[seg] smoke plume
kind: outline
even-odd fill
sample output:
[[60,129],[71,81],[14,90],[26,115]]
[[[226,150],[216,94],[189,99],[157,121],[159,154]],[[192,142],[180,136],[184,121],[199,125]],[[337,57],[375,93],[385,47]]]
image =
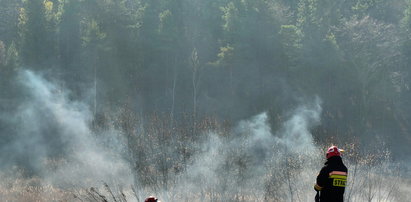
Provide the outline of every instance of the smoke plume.
[[[310,129],[320,124],[321,104],[320,98],[315,98],[310,104],[297,107],[290,115],[287,121],[283,122],[281,130],[273,132],[270,126],[268,114],[264,112],[253,117],[248,120],[240,121],[228,136],[223,136],[217,131],[212,131],[207,134],[208,140],[201,145],[198,154],[193,158],[194,160],[184,173],[178,177],[179,184],[163,195],[167,201],[170,197],[169,193],[182,193],[182,195],[189,195],[196,192],[206,201],[221,198],[231,198],[236,201],[241,195],[244,200],[254,200],[263,201],[265,196],[279,196],[278,200],[284,201],[288,198],[297,198],[312,192],[312,185],[315,175],[316,169],[321,163],[320,151],[314,143]],[[291,191],[288,186],[294,187]],[[298,167],[305,164],[304,168]]]
[[[130,171],[127,164],[119,154],[108,149],[100,143],[111,136],[119,137],[114,129],[104,134],[93,134],[90,125],[92,114],[86,104],[68,99],[70,93],[63,88],[46,80],[41,76],[30,71],[22,71],[19,75],[19,81],[22,85],[25,99],[19,106],[14,116],[9,117],[9,122],[14,125],[15,129],[11,142],[2,152],[2,162],[8,165],[16,165],[25,168],[25,174],[38,176],[55,185],[89,186],[115,180],[124,183],[131,183]],[[117,149],[123,145],[116,144]]]

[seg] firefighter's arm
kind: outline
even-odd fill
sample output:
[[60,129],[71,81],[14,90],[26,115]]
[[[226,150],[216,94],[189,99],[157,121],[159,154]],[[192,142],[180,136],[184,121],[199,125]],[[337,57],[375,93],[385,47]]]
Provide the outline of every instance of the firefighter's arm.
[[317,184],[314,185],[314,190],[317,191],[322,191],[323,187],[322,187]]
[[316,184],[314,185],[314,189],[317,191],[321,191],[323,188],[325,184],[328,177],[327,174],[326,169],[323,168],[318,175],[316,180]]

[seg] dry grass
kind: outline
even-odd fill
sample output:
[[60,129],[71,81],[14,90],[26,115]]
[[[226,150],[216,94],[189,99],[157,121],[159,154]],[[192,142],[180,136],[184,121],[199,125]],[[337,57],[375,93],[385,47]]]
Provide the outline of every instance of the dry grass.
[[[0,175],[0,201],[36,202],[51,201],[112,202],[125,202],[129,201],[140,202],[147,196],[153,194],[159,197],[163,202],[170,201],[242,201],[287,201],[294,197],[294,201],[312,201],[314,196],[312,184],[322,163],[315,156],[311,161],[300,155],[291,156],[272,153],[274,158],[263,165],[265,174],[257,176],[261,180],[247,180],[242,174],[247,164],[247,155],[241,155],[243,147],[219,151],[218,155],[230,157],[222,160],[222,165],[210,176],[192,176],[193,180],[186,180],[187,174],[194,163],[194,158],[201,155],[201,143],[212,143],[199,131],[216,131],[222,140],[232,138],[231,127],[212,118],[204,119],[190,122],[190,116],[185,123],[179,125],[164,116],[149,116],[146,121],[138,120],[134,115],[125,113],[121,119],[106,122],[114,122],[117,130],[121,131],[125,137],[129,155],[129,161],[134,162],[133,170],[140,184],[139,187],[109,185],[103,182],[97,187],[55,187],[39,178],[25,178],[15,172],[13,176]],[[367,154],[360,154],[360,144],[353,143],[342,146],[347,152],[344,157],[350,173],[349,178],[350,182],[345,194],[347,201],[364,201],[364,199],[373,199],[370,201],[409,201],[409,189],[411,182],[408,178],[403,180],[391,160],[388,151],[379,149],[377,153]],[[54,164],[66,167],[65,161],[48,160],[46,167],[51,168]],[[105,123],[95,123],[96,130],[106,130]],[[215,162],[214,155],[209,155],[202,159],[212,158],[211,163]],[[223,141],[223,146],[230,145],[230,141]],[[221,189],[221,184],[226,184],[225,190]],[[199,170],[208,169],[206,164]],[[288,189],[293,187],[300,191]],[[376,147],[384,148],[384,145]]]
[[6,202],[42,202],[47,201],[52,202],[57,201],[61,202],[66,201],[74,201],[73,195],[69,192],[67,190],[63,190],[46,184],[45,186],[40,179],[36,178],[28,179],[16,179],[12,180],[12,179],[3,178],[0,187],[0,200]]
[[73,201],[92,202],[112,202],[110,201],[118,202],[137,201],[137,196],[131,188],[126,191],[119,188],[114,189],[105,183],[100,187],[80,188],[72,187],[65,189],[56,187],[46,183],[38,178],[22,179],[22,178],[11,180],[11,178],[3,178],[0,188],[0,201],[5,202],[69,202]]

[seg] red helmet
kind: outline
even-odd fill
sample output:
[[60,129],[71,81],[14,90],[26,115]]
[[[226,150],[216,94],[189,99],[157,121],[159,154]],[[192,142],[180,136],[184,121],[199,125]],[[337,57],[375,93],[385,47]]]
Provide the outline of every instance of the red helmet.
[[328,148],[326,155],[326,158],[329,159],[330,157],[337,156],[341,156],[341,152],[345,151],[341,149],[340,149],[335,146],[330,146],[332,147]]
[[149,196],[149,197],[145,199],[145,202],[156,202],[159,200],[157,198],[153,196]]

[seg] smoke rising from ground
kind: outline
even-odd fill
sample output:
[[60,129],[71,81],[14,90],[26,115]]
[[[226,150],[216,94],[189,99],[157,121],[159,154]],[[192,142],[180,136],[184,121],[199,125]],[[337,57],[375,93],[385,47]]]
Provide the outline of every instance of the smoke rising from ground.
[[[10,165],[17,165],[25,167],[28,172],[38,176],[50,183],[60,186],[95,186],[105,182],[111,182],[128,185],[133,184],[131,171],[128,164],[119,153],[108,148],[114,148],[118,152],[120,147],[125,147],[121,136],[118,131],[111,128],[101,134],[94,134],[90,127],[92,119],[92,114],[87,105],[81,102],[69,100],[67,90],[56,85],[46,80],[41,76],[31,71],[22,71],[19,76],[19,80],[25,90],[26,99],[19,107],[16,113],[10,120],[16,127],[16,133],[8,147],[2,150],[8,152],[9,158],[1,158]],[[280,188],[271,189],[266,186],[276,181],[274,173],[282,173],[290,179],[298,176],[289,176],[287,169],[282,165],[294,156],[300,161],[308,163],[317,158],[317,148],[313,141],[310,129],[320,124],[321,104],[320,98],[316,98],[309,104],[298,107],[289,115],[288,120],[283,123],[280,131],[273,131],[269,125],[268,113],[264,112],[247,120],[241,121],[231,131],[228,135],[221,134],[221,131],[204,131],[207,140],[197,146],[198,151],[187,163],[187,170],[175,176],[176,185],[162,192],[170,198],[170,193],[203,193],[205,198],[208,193],[225,194],[230,196],[244,194],[254,198],[256,193],[251,193],[259,190],[261,196]],[[103,141],[113,144],[103,148]],[[115,141],[104,141],[110,138],[120,138]],[[286,189],[286,184],[282,184],[282,189]],[[296,193],[288,193],[287,197]]]
[[[25,101],[19,104],[14,116],[9,116],[8,123],[14,126],[13,137],[8,145],[2,148],[2,172],[15,172],[12,168],[16,165],[25,168],[26,175],[37,176],[41,179],[40,183],[65,188],[76,188],[101,187],[105,182],[111,186],[134,186],[136,194],[125,194],[128,201],[137,201],[149,195],[157,195],[163,201],[191,200],[196,201],[232,201],[312,201],[314,194],[312,187],[316,176],[324,161],[324,146],[315,144],[311,130],[321,124],[322,102],[319,97],[307,100],[286,114],[278,130],[273,131],[268,113],[264,112],[245,120],[239,122],[232,128],[227,131],[220,128],[198,131],[199,140],[191,142],[180,140],[152,142],[148,141],[149,145],[135,145],[134,150],[138,150],[137,146],[154,147],[153,150],[144,150],[133,158],[125,158],[125,151],[131,151],[124,135],[124,131],[120,131],[111,126],[101,130],[92,130],[92,114],[87,105],[82,102],[70,100],[66,89],[62,88],[31,71],[22,71],[18,76],[24,90]],[[383,201],[400,201],[407,200],[407,191],[399,188],[409,186],[409,182],[402,180],[398,165],[391,162],[389,150],[367,155],[355,154],[355,148],[346,148],[349,153],[344,159],[349,171],[348,185],[345,196],[348,201],[361,201],[371,198]],[[145,138],[155,138],[164,132],[164,126],[159,126],[159,131],[141,129],[134,137],[144,144]],[[194,153],[180,165],[171,159],[178,159],[177,145],[185,143]],[[149,179],[148,185],[137,173],[138,168],[132,166],[149,168],[141,173]],[[16,181],[21,177],[14,173]],[[147,162],[141,160],[145,154]],[[0,183],[0,190],[5,186]]]
[[[205,135],[208,139],[196,147],[197,153],[188,164],[186,171],[176,176],[174,185],[164,189],[148,191],[146,195],[154,193],[166,201],[184,200],[205,201],[313,201],[315,193],[312,188],[318,173],[325,161],[324,151],[329,145],[317,145],[313,140],[312,129],[321,124],[321,99],[317,97],[293,109],[278,131],[273,131],[269,124],[269,118],[266,111],[247,120],[240,121],[228,134],[223,134],[219,131],[210,131]],[[399,166],[391,161],[390,153],[384,146],[380,146],[381,151],[372,153],[357,153],[356,149],[347,145],[339,145],[344,147],[348,153],[343,159],[349,170],[348,184],[345,195],[346,201],[400,201],[407,200],[406,192],[398,187],[409,187],[409,182],[400,179]]]
[[[55,185],[84,185],[89,186],[99,184],[103,181],[108,182],[115,180],[130,184],[130,171],[126,162],[117,154],[102,146],[101,141],[110,136],[115,136],[116,131],[110,131],[106,134],[94,134],[90,128],[92,115],[87,105],[81,102],[68,100],[68,91],[46,80],[42,76],[30,71],[22,71],[19,75],[19,81],[23,86],[26,99],[20,105],[14,116],[10,117],[11,123],[15,128],[15,133],[10,144],[2,152],[2,162],[11,165],[17,165],[27,169],[24,171],[30,175],[37,175]],[[117,149],[123,145],[116,144]]]
[[[313,181],[324,160],[323,150],[333,142],[347,150],[345,160],[350,172],[346,197],[348,201],[396,200],[408,202],[410,180],[411,82],[411,5],[408,0],[380,1],[352,0],[348,1],[280,0],[204,1],[200,0],[156,1],[129,0],[125,1],[40,0],[22,1],[0,0],[0,172],[25,174],[10,180],[40,178],[44,183],[68,187],[88,187],[116,180],[120,184],[133,184],[140,198],[150,194],[159,195],[168,202],[191,197],[215,201],[224,200],[226,195],[233,200],[300,201],[311,200]],[[404,173],[408,182],[405,186],[387,183],[396,182]],[[25,186],[20,189],[5,185],[5,190],[27,190]],[[36,72],[21,71],[24,66]],[[386,142],[376,149],[377,141]],[[385,149],[394,153],[376,152]],[[40,76],[39,71],[49,76]],[[397,172],[399,166],[403,172]]]
[[[169,192],[174,193],[184,193],[181,195],[189,195],[196,192],[207,201],[219,198],[231,198],[235,200],[240,200],[240,195],[245,200],[251,201],[255,199],[259,201],[268,200],[263,198],[270,194],[279,196],[278,200],[284,200],[295,197],[301,197],[312,191],[313,179],[306,176],[315,176],[313,166],[319,164],[320,157],[318,147],[314,143],[310,129],[320,124],[321,104],[320,98],[316,98],[311,104],[300,106],[291,113],[289,119],[283,123],[281,131],[273,131],[269,125],[269,118],[266,111],[247,120],[240,121],[229,136],[221,136],[218,131],[207,133],[208,140],[200,146],[201,152],[193,158],[193,163],[187,168],[187,172],[178,177],[179,181],[178,186]],[[296,166],[294,161],[299,161],[298,165],[304,164],[308,169],[303,169],[297,174],[291,167]],[[295,191],[289,191],[288,186],[292,186]],[[276,178],[290,181],[282,182]]]

